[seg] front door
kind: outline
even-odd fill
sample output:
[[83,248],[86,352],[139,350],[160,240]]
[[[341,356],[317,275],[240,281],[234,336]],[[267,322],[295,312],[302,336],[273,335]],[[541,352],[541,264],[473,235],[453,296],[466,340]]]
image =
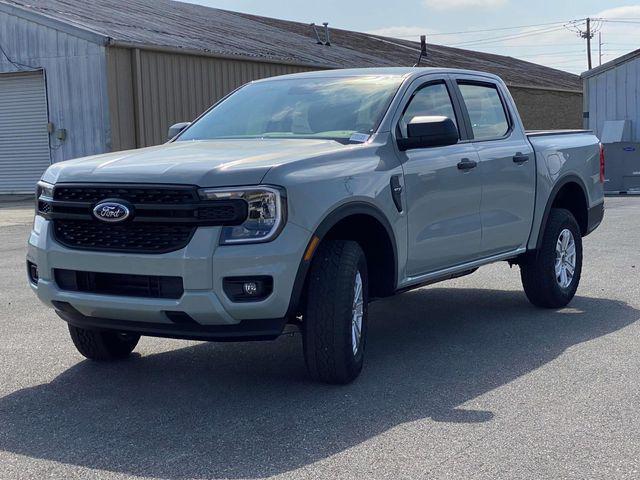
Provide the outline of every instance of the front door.
[[[478,258],[481,242],[480,200],[481,196],[481,169],[478,155],[474,146],[469,142],[450,146],[414,149],[399,153],[403,165],[408,221],[408,247],[407,276],[413,277],[461,264]],[[451,93],[451,85],[442,80],[423,81],[415,86],[397,123],[396,136],[406,136],[406,125],[415,116],[439,115],[452,118],[461,132],[460,113],[456,113]],[[464,130],[460,135],[462,139],[466,134]],[[469,168],[475,161],[476,167]]]

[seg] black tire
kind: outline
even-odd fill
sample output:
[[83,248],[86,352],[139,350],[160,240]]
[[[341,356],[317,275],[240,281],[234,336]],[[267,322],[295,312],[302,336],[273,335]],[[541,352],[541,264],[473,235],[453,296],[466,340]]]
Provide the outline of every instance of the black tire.
[[141,336],[134,334],[122,333],[115,331],[91,330],[77,327],[69,324],[68,326],[71,338],[78,351],[86,358],[97,361],[111,361],[124,359],[129,356],[136,346]]
[[[575,295],[580,280],[582,264],[582,239],[580,229],[573,215],[567,209],[551,209],[543,235],[540,250],[529,255],[520,265],[522,282],[526,295],[531,303],[537,306],[545,308],[561,308],[567,305]],[[568,285],[563,288],[557,279],[555,271],[556,253],[556,245],[560,235],[566,228],[571,232],[575,245],[575,267],[573,277]]]
[[[314,380],[332,384],[346,384],[354,380],[362,370],[366,342],[368,310],[368,283],[366,257],[357,242],[352,241],[332,240],[321,243],[311,265],[308,279],[306,308],[303,314],[303,341],[305,360],[309,374]],[[354,354],[352,334],[353,307],[357,272],[362,280],[363,305],[360,341]]]

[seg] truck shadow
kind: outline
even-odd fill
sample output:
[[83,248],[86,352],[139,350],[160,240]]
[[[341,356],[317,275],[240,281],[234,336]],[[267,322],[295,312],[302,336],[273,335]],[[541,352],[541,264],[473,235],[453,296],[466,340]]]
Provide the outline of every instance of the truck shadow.
[[570,308],[555,312],[531,308],[522,293],[473,289],[432,288],[420,290],[372,304],[367,365],[361,377],[351,386],[337,387],[313,384],[306,379],[299,338],[284,337],[274,342],[249,344],[199,344],[106,366],[82,361],[49,383],[17,391],[0,399],[0,450],[73,465],[135,475],[162,478],[259,478],[289,471],[323,459],[354,446],[400,424],[426,418],[441,422],[488,422],[501,413],[459,408],[466,402],[518,378],[557,358],[569,347],[616,331],[640,319],[640,311],[620,301],[577,297]]

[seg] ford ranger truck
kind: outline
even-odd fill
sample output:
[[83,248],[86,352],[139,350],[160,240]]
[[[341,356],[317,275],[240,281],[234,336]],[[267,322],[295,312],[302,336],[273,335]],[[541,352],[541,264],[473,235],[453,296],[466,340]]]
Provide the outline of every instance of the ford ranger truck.
[[68,324],[71,339],[81,354],[92,360],[109,361],[127,358],[142,335],[215,341],[269,340],[296,326],[302,333],[306,365],[312,379],[330,383],[349,383],[361,372],[366,348],[369,301],[470,273],[484,265],[503,260],[519,266],[526,296],[536,307],[561,308],[570,302],[579,284],[583,259],[582,238],[595,229],[603,218],[604,159],[598,139],[589,131],[525,132],[512,97],[500,77],[480,72],[432,68],[387,68],[324,71],[283,76],[249,83],[220,101],[193,122],[173,125],[169,142],[163,145],[72,160],[51,165],[38,183],[35,222],[28,242],[27,269],[31,289]]

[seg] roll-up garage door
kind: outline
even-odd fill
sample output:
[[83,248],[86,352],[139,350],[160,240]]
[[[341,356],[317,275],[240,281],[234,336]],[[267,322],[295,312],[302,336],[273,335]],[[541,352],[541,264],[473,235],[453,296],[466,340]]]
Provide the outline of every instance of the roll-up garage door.
[[30,193],[34,191],[36,183],[50,163],[46,91],[43,71],[14,74],[0,74],[0,194],[13,193]]

